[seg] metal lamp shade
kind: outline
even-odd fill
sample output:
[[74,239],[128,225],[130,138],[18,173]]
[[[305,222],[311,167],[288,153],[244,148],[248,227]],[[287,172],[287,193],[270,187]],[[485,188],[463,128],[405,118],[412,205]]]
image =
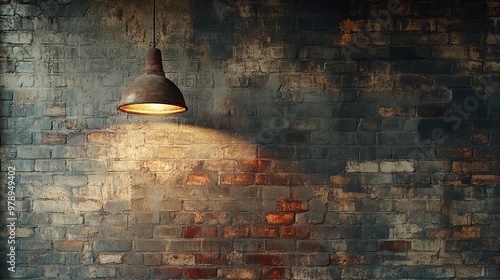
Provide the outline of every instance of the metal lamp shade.
[[161,51],[156,48],[150,48],[147,53],[145,69],[142,75],[134,80],[131,85],[126,88],[121,97],[119,105],[117,109],[126,113],[148,115],[164,115],[181,113],[187,110],[184,98],[180,90],[173,82],[166,78],[162,66]]

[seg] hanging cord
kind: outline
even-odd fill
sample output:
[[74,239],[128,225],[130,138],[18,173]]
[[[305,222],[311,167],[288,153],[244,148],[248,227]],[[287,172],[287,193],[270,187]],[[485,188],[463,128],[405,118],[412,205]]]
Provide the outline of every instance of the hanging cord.
[[156,12],[156,4],[155,6],[156,0],[153,0],[152,11],[152,16],[153,20],[152,25],[152,38],[151,45],[154,49],[156,46],[156,39],[155,35],[156,31],[156,22],[155,18]]

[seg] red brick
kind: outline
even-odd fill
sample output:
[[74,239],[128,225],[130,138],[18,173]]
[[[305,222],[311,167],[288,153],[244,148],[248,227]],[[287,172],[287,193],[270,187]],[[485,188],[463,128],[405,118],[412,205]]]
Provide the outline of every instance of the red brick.
[[332,182],[333,187],[344,187],[346,186],[351,182],[352,178],[351,176],[343,176],[338,175],[334,176],[331,176],[330,179],[331,184]]
[[266,266],[280,266],[284,265],[284,261],[283,260],[280,256],[276,255],[262,254],[249,254],[245,256],[245,260],[246,264],[252,265],[255,264]]
[[477,185],[499,185],[500,183],[500,175],[473,175],[472,178],[472,184]]
[[365,257],[365,256],[342,255],[341,255],[332,255],[330,259],[331,259],[331,264],[334,265],[343,265],[347,266],[358,265],[366,265],[367,263]]
[[214,227],[208,227],[190,226],[186,226],[188,227],[184,227],[184,238],[202,238],[200,237],[207,238],[215,238],[217,235],[217,229]]
[[241,164],[241,168],[243,171],[256,172],[263,173],[272,171],[271,170],[271,161],[269,160],[243,160],[239,163]]
[[208,175],[204,174],[189,174],[187,177],[187,179],[186,184],[191,185],[209,185],[213,184],[213,180]]
[[202,213],[194,213],[193,216],[193,222],[196,224],[224,224],[229,222],[229,215],[226,213],[209,212],[206,212]]
[[191,279],[206,279],[213,278],[217,277],[217,269],[212,269],[206,268],[208,269],[196,268],[185,269],[185,277]]
[[67,136],[66,134],[58,133],[47,132],[42,134],[42,142],[43,144],[54,145],[61,144],[65,144],[67,140]]
[[249,237],[249,227],[239,227],[225,226],[223,229],[223,237],[226,238],[234,238]]
[[249,173],[243,173],[239,174],[225,174],[221,175],[220,182],[220,184],[225,185],[251,185],[255,183],[255,174]]
[[158,278],[170,278],[168,279],[176,278],[181,279],[183,276],[183,271],[181,268],[163,267],[156,267],[154,271],[155,276]]
[[305,227],[294,227],[284,226],[280,228],[281,233],[281,237],[286,238],[293,238],[304,239],[309,238],[310,234],[310,229]]
[[285,268],[275,267],[264,267],[262,271],[262,278],[267,279],[284,279],[286,278],[285,273]]
[[495,246],[500,246],[500,238],[498,238],[492,242],[494,243],[493,244],[497,245]]
[[480,227],[478,226],[461,226],[463,227],[458,227],[454,228],[453,235],[453,237],[458,238],[476,238],[480,237]]
[[288,174],[257,174],[256,177],[256,182],[254,182],[258,185],[279,185],[284,186],[289,185],[290,179],[290,175]]
[[453,148],[444,148],[444,147],[439,149],[439,153],[438,154],[440,158],[452,159],[459,158],[472,158],[473,154],[473,148],[469,147]]
[[223,265],[229,265],[231,262],[228,256],[219,254],[205,253],[200,253],[202,254],[197,254],[195,257],[196,264],[204,264]]
[[475,172],[489,172],[490,168],[490,162],[484,161],[454,161],[452,164],[452,170],[455,172],[462,172],[466,173]]
[[400,240],[396,241],[382,241],[380,244],[380,250],[385,251],[399,252],[403,252],[410,251],[411,249],[411,242],[409,241],[405,241]]
[[288,185],[291,186],[304,186],[305,184],[304,180],[300,177],[297,175],[289,175],[289,180]]
[[268,224],[273,224],[290,225],[294,223],[295,221],[295,215],[292,213],[270,213],[266,214],[266,220]]
[[267,238],[275,238],[279,237],[279,233],[278,229],[273,227],[260,226],[258,227],[251,227],[250,234],[252,237]]
[[278,203],[278,211],[283,212],[303,212],[307,211],[307,207],[306,204],[301,201],[297,200],[279,200]]
[[55,250],[60,251],[70,252],[83,251],[83,247],[84,243],[83,241],[69,240],[66,240],[62,241],[56,241],[54,244],[54,246]]
[[481,133],[479,133],[475,132],[477,133],[472,133],[469,138],[470,141],[469,142],[474,145],[484,145],[489,143],[489,138],[487,134]]

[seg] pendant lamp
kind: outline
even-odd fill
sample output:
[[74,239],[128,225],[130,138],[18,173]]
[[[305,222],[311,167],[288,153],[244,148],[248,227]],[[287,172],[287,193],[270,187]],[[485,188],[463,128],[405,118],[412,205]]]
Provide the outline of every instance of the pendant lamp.
[[153,0],[153,26],[152,47],[147,51],[146,58],[145,67],[142,75],[135,79],[125,90],[122,95],[117,109],[123,112],[132,114],[151,115],[165,115],[181,113],[187,110],[184,98],[180,90],[172,81],[165,77],[165,73],[163,70],[161,52],[155,45],[155,0]]

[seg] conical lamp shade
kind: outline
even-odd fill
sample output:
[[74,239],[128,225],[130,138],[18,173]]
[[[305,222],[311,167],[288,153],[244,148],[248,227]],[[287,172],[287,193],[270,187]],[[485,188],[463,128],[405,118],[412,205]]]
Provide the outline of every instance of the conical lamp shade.
[[123,112],[134,114],[151,115],[165,115],[185,112],[187,109],[184,98],[178,87],[171,81],[165,77],[162,65],[161,51],[156,48],[150,48],[147,53],[145,68],[142,75],[134,80],[125,90],[122,95],[117,109]]

